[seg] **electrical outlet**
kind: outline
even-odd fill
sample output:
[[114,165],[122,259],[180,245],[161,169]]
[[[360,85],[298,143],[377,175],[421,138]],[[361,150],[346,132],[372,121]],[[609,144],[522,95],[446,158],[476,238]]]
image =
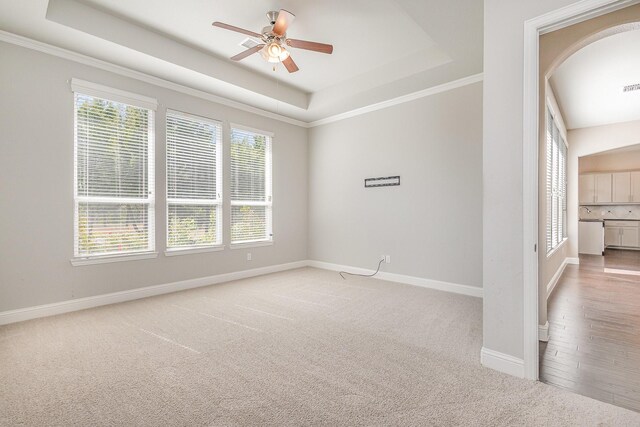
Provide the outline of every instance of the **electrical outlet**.
[[247,261],[251,261],[252,259],[252,255],[249,251],[247,254]]
[[385,261],[385,263],[389,264],[391,262],[390,257],[390,255],[385,255],[384,259]]

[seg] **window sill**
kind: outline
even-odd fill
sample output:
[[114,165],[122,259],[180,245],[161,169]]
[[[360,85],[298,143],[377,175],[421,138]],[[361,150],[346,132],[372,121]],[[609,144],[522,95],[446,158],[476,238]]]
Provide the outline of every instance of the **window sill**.
[[140,260],[157,258],[158,254],[157,252],[145,252],[141,253],[134,253],[124,254],[87,257],[83,257],[71,258],[70,263],[74,266],[80,266],[98,264]]
[[565,237],[558,245],[549,252],[546,255],[547,259],[551,257],[559,250],[565,245],[568,240],[568,237]]
[[261,241],[247,242],[231,244],[230,247],[232,249],[241,249],[246,248],[257,247],[272,246],[273,244],[273,240],[268,240],[270,241]]
[[216,246],[205,247],[191,248],[186,248],[182,249],[178,248],[174,249],[169,249],[164,252],[164,255],[168,257],[186,255],[202,253],[215,252],[221,251],[225,249],[225,245],[218,245]]

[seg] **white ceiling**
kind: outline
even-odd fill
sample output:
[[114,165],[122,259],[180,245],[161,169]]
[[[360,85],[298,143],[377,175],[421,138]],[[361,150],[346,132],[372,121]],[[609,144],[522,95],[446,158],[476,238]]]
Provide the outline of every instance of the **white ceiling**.
[[622,89],[625,85],[640,84],[640,29],[616,34],[597,41],[580,50],[566,60],[551,76],[550,82],[563,114],[568,129],[574,129],[635,120],[640,120],[640,91],[624,93]]
[[[269,24],[265,13],[273,7],[294,11],[296,18],[288,30],[288,37],[334,44],[336,49],[332,55],[292,49],[292,56],[302,71],[289,75],[282,66],[276,71],[290,84],[308,92],[313,92],[353,78],[378,67],[408,57],[404,64],[410,66],[426,53],[439,62],[450,60],[444,52],[440,53],[434,42],[406,12],[396,3],[383,0],[349,1],[336,0],[312,1],[283,0],[279,2],[250,0],[218,1],[191,1],[191,6],[176,14],[175,2],[162,2],[150,9],[148,0],[115,1],[111,0],[83,0],[88,4],[92,4],[119,15],[222,58],[228,58],[246,49],[238,45],[248,36],[211,26],[212,21],[220,21],[260,33],[262,28]],[[256,54],[239,63],[268,77],[273,75],[272,66]],[[409,43],[399,43],[395,37],[380,37],[381,29],[388,25],[403,29],[403,36]],[[402,70],[396,66],[390,73],[397,76]],[[322,69],[322,73],[311,72]]]
[[[483,5],[481,0],[452,0],[446,3],[436,0],[279,0],[183,0],[179,2],[166,0],[50,0],[0,0],[0,29],[9,32],[159,77],[173,82],[296,119],[309,122],[482,72],[482,35]],[[239,45],[246,37],[241,34],[212,27],[212,21],[220,21],[258,32],[268,23],[265,12],[282,8],[292,11],[297,17],[287,32],[289,37],[334,44],[333,56],[292,48],[292,56],[300,68],[299,72],[290,75],[280,64],[275,71],[258,54],[237,63],[227,59],[245,49]]]

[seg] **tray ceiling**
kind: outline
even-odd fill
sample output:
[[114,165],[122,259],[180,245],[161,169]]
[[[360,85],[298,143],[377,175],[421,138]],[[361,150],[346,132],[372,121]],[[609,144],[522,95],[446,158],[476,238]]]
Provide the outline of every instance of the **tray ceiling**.
[[[455,0],[445,3],[433,0],[379,0],[327,1],[215,0],[154,1],[151,8],[147,0],[36,0],[27,2],[0,0],[0,29],[109,62],[306,122],[313,121],[482,72],[482,2],[477,0]],[[292,11],[297,17],[287,32],[290,37],[334,44],[334,55],[326,55],[292,48],[292,55],[301,70],[294,74],[288,74],[280,64],[275,71],[256,54],[238,64],[227,59],[243,50],[240,44],[247,37],[211,26],[212,21],[221,21],[258,32],[267,24],[266,11],[282,8]]]

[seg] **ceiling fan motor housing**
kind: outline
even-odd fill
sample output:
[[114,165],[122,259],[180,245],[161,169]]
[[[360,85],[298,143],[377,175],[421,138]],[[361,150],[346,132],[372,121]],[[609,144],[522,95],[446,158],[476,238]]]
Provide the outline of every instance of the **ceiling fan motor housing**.
[[263,27],[262,32],[263,39],[284,39],[286,35],[286,33],[281,36],[279,36],[273,33],[273,27],[271,26],[267,26]]
[[271,25],[273,25],[276,23],[279,12],[280,11],[270,11],[266,13],[267,18],[268,18]]

